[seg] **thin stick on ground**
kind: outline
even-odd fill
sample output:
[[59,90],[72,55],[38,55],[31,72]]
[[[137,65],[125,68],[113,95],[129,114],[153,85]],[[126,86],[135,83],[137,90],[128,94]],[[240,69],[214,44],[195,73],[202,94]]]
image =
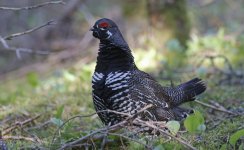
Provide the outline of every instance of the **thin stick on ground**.
[[196,100],[194,101],[206,107],[212,108],[212,109],[226,113],[233,115],[239,115],[235,113],[228,110],[222,108],[218,108],[209,104]]
[[22,140],[29,141],[34,143],[38,143],[36,142],[41,143],[41,141],[30,137],[18,136],[4,136],[2,137],[5,141],[10,140]]
[[60,4],[64,5],[66,3],[63,1],[49,1],[51,2],[46,2],[39,4],[31,6],[21,7],[22,8],[8,7],[0,7],[0,10],[9,10],[14,11],[27,10],[43,7],[49,5],[56,4]]
[[25,126],[27,124],[34,121],[34,120],[38,119],[41,115],[38,115],[32,118],[30,118],[21,122],[17,122],[13,125],[3,129],[2,134],[3,136],[6,135],[12,131],[18,128],[19,127]]
[[159,128],[151,123],[150,123],[146,121],[141,120],[137,118],[136,117],[136,122],[137,120],[140,124],[145,125],[162,133],[165,135],[166,135],[174,139],[183,145],[191,149],[192,150],[198,150],[190,144],[183,140],[184,139],[178,138],[176,137]]
[[107,131],[107,130],[110,131],[122,128],[126,123],[127,125],[127,121],[123,121],[115,125],[111,126],[108,128],[107,127],[97,130],[94,131],[89,134],[78,139],[74,141],[64,144],[59,150],[64,150],[64,149],[72,147],[72,146],[82,142],[83,141],[88,139],[94,135],[99,133]]
[[77,118],[83,118],[92,116],[98,114],[96,113],[91,113],[93,114],[85,115],[80,115],[74,116],[70,118],[66,121],[60,126],[58,128],[54,133],[52,140],[49,146],[50,147],[54,142],[56,136],[60,130],[61,129],[70,121]]
[[106,112],[111,112],[122,115],[130,117],[125,120],[130,119],[136,115],[137,115],[147,109],[153,106],[151,105],[152,104],[148,105],[144,108],[142,109],[132,116],[131,114],[123,113],[124,112],[119,112],[111,110],[106,110],[98,111],[98,112],[86,115],[78,115],[70,118],[61,125],[55,132],[53,136],[52,140],[50,144],[51,144],[53,143],[56,136],[60,129],[64,127],[68,122],[76,118],[81,118],[90,117],[99,113]]
[[52,20],[48,21],[48,22],[44,24],[33,28],[26,31],[12,34],[4,37],[3,39],[6,40],[10,40],[16,37],[23,36],[21,35],[29,34],[46,26],[57,24],[53,21],[55,20]]
[[[145,110],[153,106],[151,103],[150,105],[148,105],[143,108],[136,113],[137,114],[132,115],[124,113],[113,111],[112,112],[121,114],[129,116],[125,119],[125,120],[117,124],[107,127],[101,128],[103,129],[96,130],[87,135],[80,138],[74,141],[64,144],[59,150],[62,150],[67,148],[72,147],[72,146],[82,142],[83,141],[88,139],[94,135],[99,134],[97,133],[105,132],[114,131],[122,128],[128,124],[130,119],[131,119],[137,115],[141,113]],[[96,112],[98,113],[105,112],[103,111],[98,111],[100,112]],[[53,144],[54,141],[55,136],[52,141]],[[104,110],[107,111],[112,111],[110,110]],[[88,116],[92,116],[90,115],[85,115]],[[92,115],[94,115],[93,113]],[[60,131],[60,128],[59,129]]]
[[[135,120],[130,120],[132,119],[137,115],[141,113],[145,110],[151,107],[153,106],[151,105],[149,105],[147,106],[134,115],[127,114],[128,118],[121,122],[117,124],[107,127],[93,131],[89,134],[78,139],[74,141],[65,144],[58,150],[61,150],[73,147],[73,146],[83,142],[83,141],[93,139],[91,138],[97,134],[101,133],[112,134],[110,135],[114,134],[110,132],[123,128],[129,124],[137,123],[137,124],[142,126],[146,126],[150,128],[158,131],[164,135],[168,136],[177,141],[186,147],[187,147],[192,150],[196,150],[197,149],[181,138],[176,137],[159,128],[159,127],[155,125],[151,122],[141,120],[137,118],[133,119]],[[119,112],[112,111],[115,113],[118,113],[124,115],[126,114]],[[125,138],[127,138],[123,136],[123,135],[121,136]],[[136,139],[135,142],[138,142]],[[149,147],[147,144],[146,147]],[[118,136],[120,135],[119,133]],[[103,137],[105,136],[100,136]],[[137,122],[134,122],[135,121]]]
[[110,132],[107,134],[112,135],[113,135],[124,138],[125,139],[127,139],[135,142],[139,144],[144,146],[146,148],[150,150],[153,148],[149,146],[148,145],[143,143],[144,142],[140,142],[140,141],[129,137],[124,135],[115,133],[110,133]]

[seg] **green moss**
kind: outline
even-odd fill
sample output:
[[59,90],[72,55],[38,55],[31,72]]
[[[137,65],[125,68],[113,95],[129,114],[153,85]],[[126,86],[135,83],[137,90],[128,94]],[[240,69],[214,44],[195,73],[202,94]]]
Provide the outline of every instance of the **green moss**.
[[[21,127],[29,132],[24,132],[18,128],[8,135],[19,135],[26,136],[35,135],[44,142],[40,144],[19,140],[15,141],[11,140],[6,141],[10,149],[18,149],[22,147],[26,148],[30,146],[33,147],[42,147],[47,148],[52,140],[55,132],[59,127],[53,123],[49,124],[48,127],[36,128],[31,128],[38,126],[56,116],[58,110],[60,106],[64,106],[62,115],[60,117],[64,122],[69,118],[76,115],[81,115],[90,114],[94,112],[93,102],[91,96],[91,87],[90,83],[91,79],[91,67],[84,67],[77,69],[64,70],[57,74],[52,74],[44,78],[38,78],[38,84],[34,87],[23,79],[13,80],[0,85],[1,92],[0,95],[0,108],[1,112],[0,117],[0,121],[12,118],[11,120],[0,124],[0,128],[2,129],[10,126],[17,121],[22,121],[41,113],[41,117],[31,124]],[[194,102],[186,104],[189,106],[201,112],[205,120],[206,131],[201,134],[180,133],[187,141],[199,149],[220,149],[225,144],[229,146],[228,142],[229,136],[238,130],[243,125],[244,116],[230,117],[225,113],[210,109]],[[223,86],[210,85],[205,93],[198,100],[208,103],[214,101],[231,110],[242,109],[244,108],[243,99],[244,95],[242,86]],[[61,129],[55,137],[56,144],[59,145],[71,140],[79,138],[80,136],[88,134],[90,130],[98,129],[103,126],[98,117],[93,116],[91,117],[78,117],[72,120]],[[135,137],[142,142],[146,143],[157,149],[187,149],[183,146],[174,140],[167,141],[164,137],[158,137],[146,139],[144,135]],[[109,140],[114,141],[106,145],[108,149],[122,148],[123,146],[119,137],[115,136],[109,136]],[[145,149],[142,145],[132,141],[123,139],[125,147],[129,149]],[[162,80],[159,82],[165,85],[170,85],[169,81]],[[102,144],[100,140],[95,142],[98,147]],[[196,137],[200,137],[200,140],[196,140]],[[204,79],[209,82],[213,80]]]

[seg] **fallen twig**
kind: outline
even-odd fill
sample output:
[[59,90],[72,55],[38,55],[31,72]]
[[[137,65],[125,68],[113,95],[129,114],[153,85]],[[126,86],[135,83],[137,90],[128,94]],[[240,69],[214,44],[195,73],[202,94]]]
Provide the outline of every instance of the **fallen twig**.
[[78,115],[70,118],[66,121],[60,126],[58,128],[54,133],[52,140],[49,146],[50,147],[54,142],[56,136],[60,129],[64,127],[68,122],[76,118],[81,118],[88,117],[98,114],[96,113],[91,113],[93,114],[85,115]]
[[[149,105],[147,106],[134,115],[124,113],[108,110],[110,112],[117,113],[121,115],[127,115],[128,117],[123,121],[117,124],[99,129],[94,131],[89,134],[78,139],[74,141],[65,144],[58,150],[61,150],[73,147],[73,146],[83,142],[83,141],[93,139],[90,137],[92,137],[97,134],[102,133],[106,134],[119,136],[124,138],[132,140],[131,138],[125,136],[120,134],[112,133],[111,132],[115,130],[120,129],[128,125],[128,123],[137,124],[137,125],[146,126],[150,128],[158,131],[164,135],[168,136],[174,139],[185,146],[193,150],[196,150],[196,148],[191,145],[181,138],[177,137],[174,136],[159,128],[157,121],[155,124],[152,122],[148,121],[144,121],[137,118],[132,122],[131,118],[132,119],[137,115],[141,113],[152,106],[153,105]],[[151,147],[145,144],[144,144],[137,140],[133,139],[133,141],[137,142],[141,144],[142,144],[149,149],[151,148]],[[101,136],[99,137],[105,137],[103,136],[105,135]],[[100,113],[99,111],[98,113]],[[104,147],[104,144],[103,145]]]
[[51,122],[49,119],[48,121],[44,121],[46,122],[40,124],[36,126],[31,127],[27,129],[28,131],[36,129],[40,129],[49,125]]
[[237,114],[228,110],[223,107],[218,108],[209,104],[196,100],[194,101],[206,107],[212,108],[212,109],[223,112],[234,115],[238,115]]
[[18,136],[4,136],[2,137],[5,141],[10,140],[23,140],[32,142],[37,143],[35,142],[41,143],[41,141],[30,137]]
[[[153,149],[153,148],[147,145],[142,142],[140,142],[140,141],[129,137],[121,134],[113,133],[110,132],[107,134],[112,135],[113,135],[124,138],[125,139],[129,139],[127,140],[133,141],[144,146],[146,148],[150,150]],[[122,143],[123,143],[123,142],[122,141]]]
[[19,8],[11,7],[0,7],[0,10],[9,10],[13,11],[28,10],[38,8],[49,5],[56,4],[63,4],[64,6],[65,2],[63,1],[49,1],[51,2],[46,2],[32,6],[23,7]]
[[116,130],[121,128],[127,124],[127,120],[125,121],[123,121],[115,125],[108,127],[110,128],[105,128],[107,127],[97,130],[96,130],[87,135],[80,138],[74,141],[64,144],[59,150],[64,150],[64,149],[72,147],[72,146],[82,142],[83,141],[88,139],[94,135],[99,133],[107,131],[111,131]]
[[[97,112],[98,113],[105,112],[109,112],[107,111],[117,113],[128,116],[125,120],[117,124],[107,127],[101,128],[103,129],[96,130],[87,135],[80,138],[74,141],[64,144],[59,150],[62,150],[73,146],[74,145],[75,145],[83,141],[88,139],[94,135],[99,133],[113,131],[120,129],[127,125],[129,120],[133,118],[135,116],[141,113],[147,109],[153,106],[154,105],[150,104],[146,106],[137,112],[136,114],[132,115],[124,113],[114,111],[110,110],[106,110]],[[52,140],[52,144],[54,141],[55,140]],[[87,116],[91,116],[92,115],[87,115]],[[95,114],[91,114],[93,115]],[[67,123],[66,121],[65,123]],[[59,129],[60,131],[60,128]]]
[[159,128],[153,124],[146,121],[141,120],[137,118],[136,117],[136,121],[138,121],[141,125],[145,125],[149,127],[158,131],[164,135],[168,136],[174,139],[183,145],[191,149],[192,150],[197,150],[196,148],[191,145],[181,138],[176,137],[165,131],[160,128]]
[[12,131],[19,127],[21,127],[39,118],[41,115],[38,115],[32,118],[30,118],[26,120],[21,122],[17,122],[13,125],[3,129],[2,134],[3,136],[6,135]]

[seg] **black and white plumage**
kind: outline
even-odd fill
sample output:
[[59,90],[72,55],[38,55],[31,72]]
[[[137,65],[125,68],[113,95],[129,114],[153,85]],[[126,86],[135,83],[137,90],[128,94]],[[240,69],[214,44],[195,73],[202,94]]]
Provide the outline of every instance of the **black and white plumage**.
[[136,66],[130,49],[123,37],[116,24],[110,19],[103,18],[97,21],[94,26],[90,29],[93,33],[93,36],[99,39],[100,41],[99,49],[95,71],[92,80],[92,94],[95,108],[101,120],[107,125],[114,125],[127,117],[115,113],[106,111],[107,110],[111,110],[125,113],[134,114],[147,105],[150,104],[154,105],[143,113],[143,119],[151,120],[166,121],[174,119],[176,120],[180,120],[186,117],[190,110],[184,109],[179,107],[182,103],[195,100],[195,96],[196,96],[202,93],[206,90],[206,86],[202,80],[197,78],[191,80],[176,87],[163,87],[148,74],[139,70]]

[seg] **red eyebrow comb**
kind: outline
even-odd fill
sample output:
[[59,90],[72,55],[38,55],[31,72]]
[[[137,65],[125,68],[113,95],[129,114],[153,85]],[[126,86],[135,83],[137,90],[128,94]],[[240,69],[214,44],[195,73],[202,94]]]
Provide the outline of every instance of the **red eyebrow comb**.
[[99,24],[99,27],[104,28],[104,27],[108,27],[110,25],[106,22],[103,22]]

